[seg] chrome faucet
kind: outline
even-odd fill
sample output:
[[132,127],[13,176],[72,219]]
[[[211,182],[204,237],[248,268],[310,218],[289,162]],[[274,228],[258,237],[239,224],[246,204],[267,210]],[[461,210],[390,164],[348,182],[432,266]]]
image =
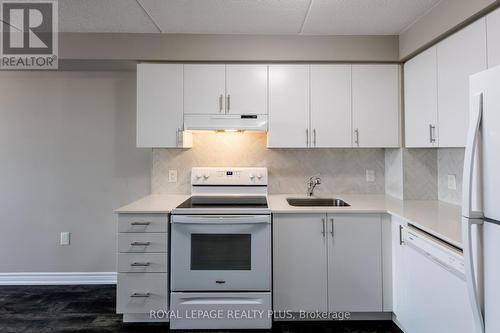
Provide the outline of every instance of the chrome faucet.
[[307,192],[308,196],[313,196],[315,187],[320,184],[321,184],[321,180],[320,178],[316,176],[311,176],[313,177],[310,177],[307,184],[308,186]]

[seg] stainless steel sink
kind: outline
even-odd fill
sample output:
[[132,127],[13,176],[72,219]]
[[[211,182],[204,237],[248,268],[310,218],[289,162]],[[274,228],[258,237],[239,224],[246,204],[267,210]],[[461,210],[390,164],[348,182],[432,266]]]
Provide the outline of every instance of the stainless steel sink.
[[292,206],[303,207],[325,206],[338,207],[349,207],[350,205],[344,201],[340,199],[334,198],[287,198],[287,202]]

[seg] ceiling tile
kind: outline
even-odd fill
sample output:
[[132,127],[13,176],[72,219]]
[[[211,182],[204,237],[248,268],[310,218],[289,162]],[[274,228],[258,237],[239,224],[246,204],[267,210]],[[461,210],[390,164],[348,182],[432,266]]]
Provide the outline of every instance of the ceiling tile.
[[334,34],[357,35],[389,35],[398,34],[406,27],[411,24],[435,5],[440,0],[313,0],[309,13],[304,25],[302,34]]
[[155,33],[159,32],[157,28],[138,3],[134,0],[59,0],[59,30],[62,32],[114,32]]
[[164,33],[191,33],[214,34],[296,34],[300,32],[304,20],[311,0],[181,0],[173,0],[169,1],[163,0],[139,0]]

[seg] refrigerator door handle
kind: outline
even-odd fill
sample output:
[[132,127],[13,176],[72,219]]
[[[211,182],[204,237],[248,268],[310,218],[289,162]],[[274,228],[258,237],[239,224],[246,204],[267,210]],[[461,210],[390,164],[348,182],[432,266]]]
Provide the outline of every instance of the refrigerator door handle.
[[472,225],[478,224],[482,224],[483,221],[479,219],[469,219],[464,217],[462,223],[463,252],[466,283],[469,301],[471,306],[472,314],[474,319],[475,333],[485,333],[484,319],[482,309],[480,302],[474,262],[474,256],[472,250]]
[[478,141],[479,132],[483,110],[483,93],[479,93],[474,96],[474,106],[471,111],[471,120],[468,131],[465,153],[464,160],[463,183],[462,214],[464,217],[475,218],[483,218],[482,214],[472,211],[472,183],[474,172],[474,159]]

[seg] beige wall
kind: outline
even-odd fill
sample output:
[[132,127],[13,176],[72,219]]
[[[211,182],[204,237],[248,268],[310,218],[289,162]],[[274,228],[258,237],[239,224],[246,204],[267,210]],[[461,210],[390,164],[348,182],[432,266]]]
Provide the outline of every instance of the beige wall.
[[[116,270],[116,222],[113,210],[150,192],[151,150],[135,148],[135,73],[31,72],[0,72],[0,272],[112,272]],[[59,236],[61,231],[68,231],[72,233],[70,246],[59,246]]]
[[499,0],[442,0],[430,11],[403,32],[401,34],[399,38],[399,53],[401,59],[405,59],[422,49],[427,45],[436,41],[443,35],[460,28],[463,24],[480,16],[494,7],[500,4]]
[[77,33],[60,33],[59,49],[60,59],[107,60],[182,61],[263,61],[267,62],[278,61],[334,61],[393,62],[399,60],[398,36],[293,36],[217,35],[153,34],[99,34]]

